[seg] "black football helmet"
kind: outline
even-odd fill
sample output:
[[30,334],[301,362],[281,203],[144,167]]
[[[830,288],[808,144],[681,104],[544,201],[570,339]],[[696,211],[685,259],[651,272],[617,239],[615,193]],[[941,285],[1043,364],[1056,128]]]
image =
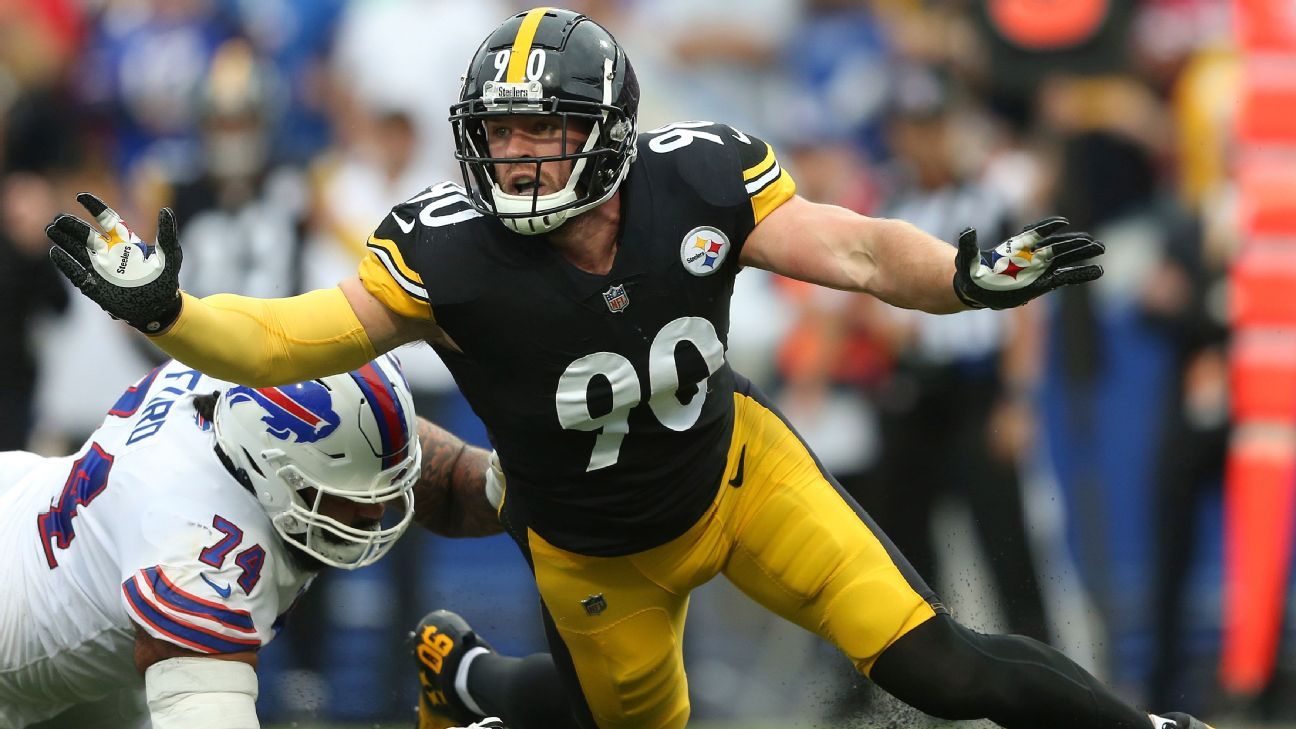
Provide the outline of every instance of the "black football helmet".
[[[489,35],[476,52],[463,79],[459,102],[452,105],[450,119],[456,143],[456,153],[473,206],[483,213],[496,216],[510,229],[527,235],[550,232],[572,216],[605,202],[617,190],[634,158],[639,87],[629,59],[610,33],[587,17],[571,11],[552,8],[537,8],[509,18]],[[588,138],[579,150],[546,157],[491,158],[484,121],[507,115],[551,115],[557,118],[565,141],[570,128],[590,129]],[[562,190],[541,196],[538,186],[529,194],[507,194],[495,176],[496,163],[535,163],[537,180],[542,163],[574,159],[572,174]]]

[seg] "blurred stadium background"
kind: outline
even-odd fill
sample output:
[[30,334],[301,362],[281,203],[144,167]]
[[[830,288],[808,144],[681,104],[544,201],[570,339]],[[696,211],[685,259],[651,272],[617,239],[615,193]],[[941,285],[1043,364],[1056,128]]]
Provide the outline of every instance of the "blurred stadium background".
[[[739,277],[729,358],[771,392],[833,470],[902,545],[964,621],[986,630],[1010,629],[1047,638],[1144,706],[1194,712],[1223,726],[1296,724],[1296,655],[1290,573],[1296,465],[1296,2],[1279,0],[572,0],[618,35],[644,85],[641,130],[684,118],[722,120],[772,141],[805,196],[871,214],[904,217],[949,240],[972,224],[987,242],[1042,215],[1060,213],[1107,241],[1106,277],[1010,315],[969,313],[942,320],[883,310],[858,297],[808,289],[750,270]],[[157,208],[172,205],[180,217],[187,291],[280,296],[334,283],[352,271],[368,234],[391,205],[442,179],[458,179],[445,117],[467,59],[488,30],[523,4],[502,0],[0,0],[0,320],[9,323],[0,346],[0,447],[67,453],[95,426],[111,402],[159,356],[144,340],[68,291],[45,258],[44,224],[82,189],[97,191],[150,239]],[[268,726],[409,726],[416,682],[402,640],[422,612],[442,606],[461,612],[504,653],[543,650],[527,568],[506,539],[450,541],[415,532],[384,562],[352,574],[325,573],[284,634],[263,653],[260,711]],[[929,726],[869,691],[834,652],[716,582],[695,594],[686,649],[697,726]],[[428,349],[402,350],[422,414],[479,444],[484,432]]]

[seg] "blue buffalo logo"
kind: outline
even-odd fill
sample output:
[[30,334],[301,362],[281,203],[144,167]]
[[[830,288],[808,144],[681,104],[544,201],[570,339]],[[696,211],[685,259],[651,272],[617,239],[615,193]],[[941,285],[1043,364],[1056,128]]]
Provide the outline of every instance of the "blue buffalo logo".
[[252,402],[260,406],[266,414],[262,419],[271,435],[285,441],[291,438],[298,443],[309,443],[321,440],[336,430],[340,423],[340,416],[333,410],[330,392],[318,382],[309,381],[290,386],[255,389],[242,386],[233,387],[227,395],[231,407],[243,401]]

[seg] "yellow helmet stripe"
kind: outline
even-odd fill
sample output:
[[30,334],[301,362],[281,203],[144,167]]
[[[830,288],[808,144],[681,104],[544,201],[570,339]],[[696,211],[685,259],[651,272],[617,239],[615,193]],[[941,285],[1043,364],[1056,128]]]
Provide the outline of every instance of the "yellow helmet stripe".
[[506,83],[520,83],[524,81],[524,72],[538,25],[550,7],[539,7],[528,11],[520,26],[512,48],[505,79]]

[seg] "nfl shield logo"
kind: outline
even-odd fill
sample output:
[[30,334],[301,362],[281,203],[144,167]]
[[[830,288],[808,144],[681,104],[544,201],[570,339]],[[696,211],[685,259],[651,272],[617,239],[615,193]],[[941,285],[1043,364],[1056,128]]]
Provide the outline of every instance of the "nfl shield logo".
[[623,285],[617,285],[612,287],[602,294],[609,309],[613,313],[618,313],[624,310],[628,306],[629,302],[628,296]]
[[607,606],[603,593],[590,595],[590,596],[580,601],[588,616],[596,616],[604,612]]

